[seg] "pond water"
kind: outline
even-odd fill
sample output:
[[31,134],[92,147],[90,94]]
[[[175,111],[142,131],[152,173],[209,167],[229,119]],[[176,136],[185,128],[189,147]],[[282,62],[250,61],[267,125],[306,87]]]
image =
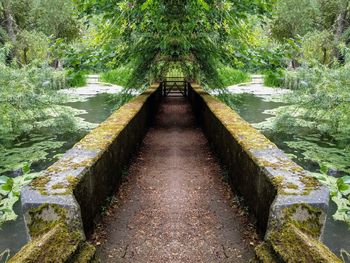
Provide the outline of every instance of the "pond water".
[[[292,147],[286,142],[291,142],[295,141],[315,144],[322,149],[326,149],[333,148],[335,155],[342,159],[343,143],[338,145],[333,142],[331,143],[315,134],[306,136],[294,135],[288,135],[271,132],[263,132],[267,137],[288,154],[295,161],[306,169],[312,171],[317,171],[318,167],[317,163],[305,157],[305,148]],[[69,149],[81,138],[85,135],[87,131],[71,134],[48,138],[41,135],[36,135],[19,143],[17,147],[19,151],[24,151],[29,147],[37,145],[45,141],[60,142],[46,150],[47,154],[41,161],[33,163],[32,168],[36,172],[44,169],[57,160],[59,156]],[[273,116],[268,110],[272,110],[286,104],[272,100],[266,96],[259,97],[252,94],[245,94],[235,94],[235,106],[240,115],[247,121],[253,124],[261,123]],[[68,103],[66,105],[83,111],[77,115],[85,121],[91,123],[97,124],[103,121],[112,113],[115,108],[115,94],[100,93],[94,96],[87,97],[86,99]],[[21,211],[21,204],[18,202],[15,206],[15,211],[19,215],[16,221],[4,223],[0,231],[0,254],[8,248],[12,256],[15,253],[27,242],[24,223]],[[350,232],[349,228],[345,223],[333,220],[332,215],[335,210],[335,204],[331,203],[329,209],[327,221],[323,238],[324,243],[339,256],[342,248],[350,252]],[[0,263],[5,261],[0,256]],[[16,150],[11,152],[16,155]]]
[[[317,172],[319,168],[318,164],[314,160],[313,156],[310,157],[308,146],[312,145],[319,153],[332,151],[332,158],[344,159],[344,141],[340,142],[329,141],[325,138],[321,138],[319,135],[306,133],[302,134],[296,134],[288,135],[272,131],[262,131],[265,135],[296,162],[307,170],[313,172]],[[248,122],[255,126],[259,127],[259,123],[265,122],[270,118],[274,116],[271,110],[287,105],[278,100],[274,100],[273,97],[265,95],[261,96],[257,96],[253,94],[244,93],[240,94],[231,94],[234,106],[237,112]],[[331,201],[329,208],[327,220],[323,237],[323,242],[336,254],[340,256],[342,248],[350,252],[350,227],[344,222],[333,220],[332,216],[336,209],[336,205]],[[325,155],[319,154],[320,161],[328,162],[330,160],[322,160],[322,158],[329,158],[329,155]],[[347,262],[350,262],[349,259],[343,259]],[[293,144],[293,142],[298,142],[298,144]],[[347,143],[350,143],[350,137],[349,139]]]
[[[38,134],[17,143],[9,148],[9,152],[1,153],[2,159],[14,157],[19,158],[19,162],[25,161],[29,156],[25,154],[23,155],[18,155],[19,152],[28,152],[30,155],[30,149],[38,150],[40,148],[44,153],[42,159],[33,163],[31,167],[31,171],[40,171],[46,168],[57,160],[60,156],[62,154],[69,149],[87,133],[87,129],[68,134],[50,137],[49,138]],[[64,104],[76,109],[81,110],[76,117],[86,122],[90,123],[90,129],[103,121],[108,117],[109,117],[116,107],[116,94],[101,93],[96,95],[85,96],[83,100],[77,100]],[[16,221],[7,222],[0,228],[0,254],[5,250],[9,250],[12,255],[19,251],[22,246],[27,243],[25,228],[20,202],[17,202],[14,209],[18,217]],[[46,142],[53,142],[52,146],[44,148]],[[1,258],[0,256],[0,263],[5,262],[5,257]],[[8,175],[12,174],[6,173]]]

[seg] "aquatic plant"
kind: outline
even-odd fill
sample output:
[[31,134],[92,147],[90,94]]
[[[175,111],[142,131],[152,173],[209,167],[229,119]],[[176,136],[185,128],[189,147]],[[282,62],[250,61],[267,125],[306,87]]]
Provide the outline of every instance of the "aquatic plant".
[[10,251],[9,249],[5,249],[4,251],[0,253],[0,262],[7,262],[10,257]]
[[[332,200],[337,204],[338,209],[334,215],[334,219],[344,221],[350,225],[350,176],[350,161],[349,138],[346,134],[329,136],[321,134],[318,128],[318,123],[309,119],[305,119],[301,118],[303,110],[293,105],[286,105],[275,109],[264,111],[264,114],[273,115],[262,122],[252,125],[260,130],[269,138],[277,144],[280,148],[285,150],[288,155],[301,165],[314,172],[315,177],[330,188],[331,196]],[[248,106],[248,102],[244,100],[245,94],[229,94],[224,92],[216,96],[222,101],[232,108],[239,111]],[[319,169],[320,173],[316,173]]]
[[14,178],[5,176],[0,176],[0,228],[5,222],[15,220],[17,217],[13,209],[14,204],[19,200],[21,188],[25,185],[29,184],[32,180],[40,175],[40,173],[30,173],[30,166],[31,165],[27,164],[22,167],[22,171],[23,175]]
[[350,176],[343,176],[338,178],[328,175],[329,170],[327,166],[322,165],[320,169],[321,173],[313,173],[314,177],[315,177],[323,184],[327,186],[330,190],[330,195],[332,200],[337,206],[337,210],[333,217],[336,221],[337,220],[343,221],[350,225]]

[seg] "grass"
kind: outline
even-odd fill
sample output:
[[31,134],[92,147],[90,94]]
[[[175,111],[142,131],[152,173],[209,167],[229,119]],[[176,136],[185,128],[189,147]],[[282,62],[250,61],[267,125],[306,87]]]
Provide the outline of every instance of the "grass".
[[277,70],[270,71],[266,71],[264,75],[264,85],[268,87],[282,87],[284,83],[284,71],[280,69],[275,69]]
[[241,83],[249,82],[251,81],[251,77],[250,74],[247,73],[240,70],[229,67],[223,67],[219,69],[218,70],[219,78],[225,87]]
[[103,82],[114,84],[121,86],[126,87],[131,77],[132,71],[130,68],[126,67],[121,67],[102,73],[100,76],[100,80]]
[[87,81],[87,77],[86,72],[82,71],[68,71],[67,76],[67,83],[68,87],[81,87],[86,86]]

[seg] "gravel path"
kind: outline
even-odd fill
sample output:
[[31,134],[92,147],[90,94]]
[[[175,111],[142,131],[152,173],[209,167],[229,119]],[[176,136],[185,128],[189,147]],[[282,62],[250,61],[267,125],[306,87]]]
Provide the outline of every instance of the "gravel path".
[[210,149],[207,141],[201,130],[196,124],[191,108],[184,98],[169,98],[163,100],[154,125],[148,132],[138,153],[128,171],[128,175],[110,206],[106,211],[92,238],[92,242],[97,246],[97,254],[102,262],[248,262],[253,255],[254,246],[259,242],[253,226],[249,222],[224,179],[220,165]]

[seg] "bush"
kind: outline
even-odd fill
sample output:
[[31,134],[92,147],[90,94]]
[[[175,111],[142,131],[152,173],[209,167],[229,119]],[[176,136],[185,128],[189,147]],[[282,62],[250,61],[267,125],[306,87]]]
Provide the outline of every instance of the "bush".
[[275,69],[277,70],[266,71],[264,75],[264,85],[268,87],[282,87],[284,83],[284,71],[281,69]]
[[6,64],[6,58],[10,51],[5,47],[0,49],[0,145],[4,145],[8,142],[14,141],[21,136],[28,136],[34,133],[36,130],[41,129],[45,126],[50,131],[56,128],[61,131],[65,130],[59,120],[63,120],[68,129],[74,124],[69,120],[73,115],[68,111],[63,109],[61,105],[65,100],[65,96],[56,91],[66,87],[66,75],[64,71],[60,70],[55,70],[44,63],[39,67],[28,65],[20,67]]
[[70,87],[81,87],[85,86],[87,81],[86,78],[86,72],[82,71],[77,71],[69,70],[67,73],[67,85]]
[[229,67],[223,67],[219,69],[218,70],[219,78],[222,83],[225,87],[236,84],[247,82],[251,81],[251,78],[249,74],[240,70]]
[[121,67],[102,73],[100,76],[100,80],[103,82],[119,85],[125,87],[127,86],[130,80],[132,74],[132,70],[128,67]]

